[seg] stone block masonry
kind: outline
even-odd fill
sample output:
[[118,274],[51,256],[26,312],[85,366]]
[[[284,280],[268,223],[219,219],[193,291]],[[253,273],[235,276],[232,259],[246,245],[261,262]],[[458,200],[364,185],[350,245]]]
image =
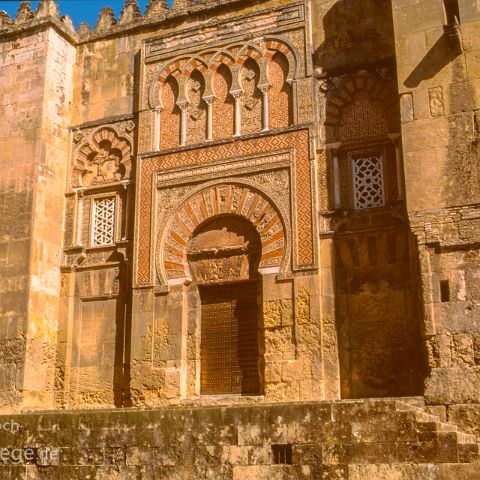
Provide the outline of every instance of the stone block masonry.
[[14,19],[0,11],[0,414],[0,446],[0,479],[190,479],[241,480],[332,479],[463,480],[479,478],[480,393],[480,196],[478,163],[480,126],[480,5],[464,0],[174,0],[150,0],[143,16],[136,0],[125,0],[119,19],[110,7],[103,7],[94,28],[60,16],[56,0],[40,0],[35,11],[23,1]]
[[197,407],[181,406],[150,410],[54,412],[0,417],[0,426],[8,420],[18,427],[18,431],[0,430],[0,478],[5,479],[24,478],[58,480],[142,479],[243,480],[276,479],[287,480],[312,480],[325,479],[358,480],[368,478],[410,480],[414,478],[425,480],[473,480],[479,476],[479,446],[472,435],[461,434],[455,426],[443,423],[435,416],[424,412],[420,398],[359,401],[313,402],[269,405]]

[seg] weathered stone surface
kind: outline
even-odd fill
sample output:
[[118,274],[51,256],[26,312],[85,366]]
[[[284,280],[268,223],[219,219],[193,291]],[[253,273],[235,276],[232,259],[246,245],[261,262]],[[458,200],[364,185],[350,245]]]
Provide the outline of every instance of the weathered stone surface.
[[[478,408],[480,404],[479,139],[479,13],[475,2],[459,2],[456,25],[446,3],[426,0],[186,1],[151,0],[143,18],[136,0],[125,0],[118,23],[111,7],[102,8],[95,29],[83,23],[75,34],[68,18],[59,19],[56,0],[41,0],[34,14],[28,1],[21,4],[14,22],[0,11],[0,410],[150,407],[161,410],[46,415],[27,435],[4,440],[47,441],[56,430],[63,454],[58,467],[30,465],[22,472],[0,465],[9,477],[52,478],[307,478],[469,478],[478,459],[478,445],[454,426],[441,424],[437,416],[457,424],[465,433],[478,435]],[[428,405],[422,412],[390,401],[301,404],[305,400],[423,395]],[[292,465],[273,465],[271,444],[292,443]],[[177,407],[187,401],[200,407]]]
[[[79,479],[89,476],[93,479],[129,478],[134,474],[143,479],[158,478],[227,479],[314,479],[319,478],[356,479],[440,480],[444,478],[473,479],[479,463],[467,463],[478,458],[478,445],[454,432],[445,433],[447,426],[431,415],[421,414],[418,408],[394,400],[372,401],[314,402],[299,404],[226,407],[182,407],[145,410],[27,414],[8,417],[8,428],[0,430],[0,442],[10,451],[26,452],[30,446],[35,448],[35,461],[30,467],[32,478]],[[292,455],[286,464],[276,462],[271,446],[280,444],[292,446]],[[450,458],[468,446],[472,451],[471,459],[455,463]],[[16,472],[12,460],[7,458],[0,470],[1,476]],[[367,430],[378,435],[374,437],[358,435]],[[4,425],[7,417],[2,417],[0,423]]]

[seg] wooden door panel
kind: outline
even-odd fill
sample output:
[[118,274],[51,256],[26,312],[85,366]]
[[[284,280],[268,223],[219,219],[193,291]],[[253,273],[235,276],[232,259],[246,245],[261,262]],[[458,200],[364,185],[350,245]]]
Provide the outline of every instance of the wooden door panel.
[[256,282],[243,282],[237,284],[201,288],[202,308],[201,360],[201,394],[257,394],[259,390],[258,354],[258,322],[257,289]]

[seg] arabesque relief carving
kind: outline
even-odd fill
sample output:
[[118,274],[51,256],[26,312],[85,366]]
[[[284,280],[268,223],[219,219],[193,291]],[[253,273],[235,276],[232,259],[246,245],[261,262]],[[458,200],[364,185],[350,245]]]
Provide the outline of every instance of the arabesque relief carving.
[[190,241],[187,246],[187,257],[193,277],[198,285],[208,285],[220,283],[241,281],[255,278],[258,266],[258,260],[261,250],[260,239],[250,224],[246,221],[236,216],[232,215],[225,217],[220,217],[210,222],[206,222]]
[[72,186],[92,187],[94,186],[115,183],[130,178],[132,162],[132,142],[129,133],[134,127],[131,122],[120,129],[116,126],[109,125],[98,128],[89,133],[81,131],[77,132],[73,140],[80,145],[74,150],[74,168],[72,174]]

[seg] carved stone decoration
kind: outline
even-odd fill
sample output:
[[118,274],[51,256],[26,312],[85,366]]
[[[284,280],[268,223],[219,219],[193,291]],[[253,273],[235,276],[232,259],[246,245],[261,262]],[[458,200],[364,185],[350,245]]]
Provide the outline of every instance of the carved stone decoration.
[[291,108],[290,110],[291,87],[287,82],[289,64],[287,59],[283,53],[276,53],[270,61],[268,65],[268,76],[271,86],[268,93],[269,97],[269,128],[281,128],[288,127],[291,123]]
[[385,136],[389,131],[386,118],[384,102],[372,100],[369,93],[361,91],[354,95],[351,104],[345,107],[342,111],[340,123],[338,130],[338,137],[340,141],[359,140],[357,139]]
[[[162,287],[167,285],[161,259],[162,238],[151,235],[155,232],[162,236],[177,207],[185,196],[178,194],[174,206],[166,212],[163,201],[167,192],[175,199],[175,192],[179,185],[192,184],[203,184],[204,188],[208,183],[225,182],[244,183],[265,193],[278,208],[286,225],[287,241],[286,256],[279,271],[279,275],[288,275],[292,268],[298,270],[317,268],[317,258],[315,253],[316,239],[313,233],[316,220],[312,213],[312,199],[309,193],[314,172],[311,163],[307,129],[275,135],[199,148],[189,151],[182,151],[145,157],[139,166],[139,206],[136,223],[137,239],[135,250],[135,285],[154,285],[157,280]],[[272,192],[270,186],[264,186],[257,181],[257,176],[261,171],[287,169],[290,179],[288,195],[284,190],[280,196]],[[292,250],[292,238],[296,239],[296,249]],[[158,190],[156,196],[152,195],[156,184]],[[192,186],[190,191],[197,189]]]
[[88,23],[84,22],[81,22],[79,26],[77,32],[78,36],[83,38],[84,37],[88,36],[92,31],[92,30]]
[[[245,277],[258,269],[247,268],[247,257],[250,257],[251,249],[256,245],[253,239],[240,233],[239,227],[232,232],[232,226],[240,222],[247,223],[259,238],[258,268],[276,271],[280,271],[289,257],[288,252],[288,223],[285,223],[286,214],[281,214],[276,204],[262,192],[252,187],[245,180],[238,183],[227,182],[203,187],[174,205],[170,210],[168,225],[164,231],[159,246],[159,261],[156,265],[165,281],[174,283],[179,279],[189,278],[188,256],[193,275],[201,282],[226,281]],[[210,228],[208,234],[198,235],[212,222],[219,218],[228,218],[227,223],[217,228]]]
[[[152,131],[154,112],[148,117],[146,128],[140,129],[140,151],[162,150],[245,134],[249,134],[272,128],[284,128],[297,121],[297,116],[293,114],[293,84],[297,81],[301,59],[296,47],[284,36],[264,38],[243,46],[232,44],[219,50],[191,52],[174,58],[167,56],[162,64],[154,62],[145,65],[145,87],[141,101],[146,109],[155,110],[157,132]],[[163,42],[149,44],[147,56],[158,60],[163,56],[160,52],[168,46]],[[311,98],[310,88],[306,86],[295,90],[297,98]],[[271,96],[271,109],[268,108],[270,83],[268,75],[268,63],[271,62],[271,75],[275,81]],[[311,101],[300,118],[306,121],[311,119],[312,108]],[[152,0],[147,10],[147,17],[151,9],[159,9],[160,15],[163,11],[156,1]],[[178,2],[172,7],[185,9]],[[300,100],[296,112],[304,104]],[[197,2],[184,2],[191,6]],[[272,121],[269,127],[269,115]]]
[[114,244],[115,238],[115,214],[116,206],[115,197],[106,197],[104,198],[100,198],[94,201],[92,229],[92,243],[97,246]]
[[77,273],[77,284],[79,296],[81,299],[104,298],[110,298],[118,296],[120,292],[120,267],[115,267],[113,268],[104,268],[86,271],[81,271]]
[[125,24],[130,23],[142,18],[141,12],[137,0],[126,0],[122,8],[121,16],[120,20],[120,24]]
[[187,9],[190,5],[191,7],[191,1],[189,0],[174,0],[172,4],[172,10],[182,10]]
[[33,19],[33,13],[30,2],[29,1],[25,1],[20,4],[20,5],[17,11],[14,23],[17,25],[22,24],[28,22]]
[[189,102],[188,107],[188,124],[187,143],[190,144],[200,143],[206,140],[206,105],[203,99],[205,88],[204,80],[201,74],[196,69],[192,74],[188,82],[188,98]]
[[113,11],[111,7],[103,7],[99,15],[97,22],[95,26],[95,32],[101,32],[109,29],[117,24],[117,22]]
[[379,75],[365,71],[361,71],[354,75],[347,75],[329,79],[329,91],[326,96],[325,118],[326,136],[327,144],[338,141],[347,142],[362,138],[384,138],[388,132],[397,131],[399,127],[396,123],[398,118],[398,110],[394,85],[388,79],[386,80]]
[[10,27],[12,23],[12,21],[8,14],[4,11],[0,11],[0,29],[2,29]]
[[245,280],[255,278],[258,265],[258,260],[261,249],[260,239],[255,229],[247,221],[235,216],[221,217],[211,222],[207,222],[204,226],[193,238],[189,243],[187,249],[187,256],[192,273],[197,284],[212,284]]
[[58,17],[58,6],[56,0],[41,0],[36,10],[35,15],[36,18],[51,16]]
[[120,136],[116,129],[110,126],[93,132],[90,138],[84,136],[81,131],[77,132],[74,136],[74,142],[77,138],[84,143],[81,143],[75,156],[75,165],[72,182],[73,186],[82,186],[87,187],[113,183],[121,181],[130,177],[132,157],[131,139],[126,136]]
[[261,93],[258,87],[259,79],[260,75],[259,68],[255,61],[249,58],[245,63],[241,71],[241,82],[243,90],[242,99],[242,133],[252,133],[261,130],[262,126],[261,119]]
[[213,104],[213,138],[218,139],[231,137],[234,133],[234,99],[229,93],[232,83],[232,76],[231,72],[227,66],[222,63],[213,74],[213,82],[215,98]]
[[61,17],[61,21],[67,28],[73,32],[75,31],[75,27],[73,21],[71,17],[67,15],[65,15]]
[[358,210],[384,206],[385,202],[384,185],[383,166],[382,158],[378,155],[373,155],[375,156],[354,158],[352,162],[353,185],[354,199],[354,208]]
[[168,7],[168,3],[164,0],[150,0],[147,7],[146,12],[146,17],[150,17],[158,15],[163,15],[167,14],[169,10]]

